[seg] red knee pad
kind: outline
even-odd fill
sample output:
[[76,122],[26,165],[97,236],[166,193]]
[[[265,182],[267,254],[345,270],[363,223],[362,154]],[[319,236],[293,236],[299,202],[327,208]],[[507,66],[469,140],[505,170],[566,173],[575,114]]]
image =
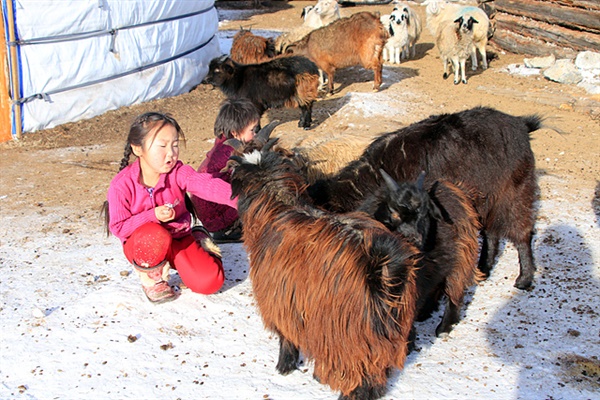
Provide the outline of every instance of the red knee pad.
[[158,266],[166,260],[171,245],[172,239],[171,235],[165,228],[158,224],[154,223],[146,223],[135,230],[128,240],[131,241],[132,254],[133,262],[139,267],[146,268],[150,268]]

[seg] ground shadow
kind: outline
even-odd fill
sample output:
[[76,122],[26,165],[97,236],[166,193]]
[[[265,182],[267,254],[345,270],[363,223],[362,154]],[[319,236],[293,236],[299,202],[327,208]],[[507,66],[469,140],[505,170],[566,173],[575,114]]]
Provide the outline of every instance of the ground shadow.
[[[310,129],[314,129],[324,122],[329,116],[333,114],[343,107],[349,100],[349,99],[344,96],[340,97],[327,97],[319,99],[313,104],[312,119],[313,121]],[[268,109],[265,114],[269,121],[279,120],[281,124],[288,122],[298,122],[302,111],[298,108],[280,108],[276,109]]]
[[[519,367],[519,378],[516,398],[579,398],[598,391],[600,387],[598,376],[600,361],[597,357],[600,301],[600,283],[596,275],[593,256],[584,236],[578,229],[567,225],[557,225],[544,228],[537,240],[536,257],[538,271],[532,291],[519,291],[500,309],[496,311],[486,330],[489,346],[506,364]],[[548,381],[548,374],[554,375],[551,387],[544,386]]]

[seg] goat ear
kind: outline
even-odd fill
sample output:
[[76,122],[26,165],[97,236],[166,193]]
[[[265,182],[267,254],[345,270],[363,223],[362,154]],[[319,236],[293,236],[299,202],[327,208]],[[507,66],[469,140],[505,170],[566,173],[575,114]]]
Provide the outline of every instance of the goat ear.
[[461,17],[460,17],[455,20],[454,19],[454,23],[459,23],[457,24],[462,25],[463,21],[462,15]]
[[443,216],[441,211],[439,208],[432,199],[429,199],[429,212],[430,216],[439,221],[443,220]]
[[256,136],[255,140],[256,140],[262,144],[266,144],[270,137],[270,135],[274,129],[279,123],[281,121],[277,120],[273,120],[259,131]]
[[244,146],[244,145],[242,142],[235,138],[230,138],[232,139],[228,139],[223,143],[231,147],[236,151],[240,153],[243,152]]
[[389,175],[382,169],[379,169],[380,173],[382,176],[388,188],[393,192],[399,190],[399,186],[397,182]]

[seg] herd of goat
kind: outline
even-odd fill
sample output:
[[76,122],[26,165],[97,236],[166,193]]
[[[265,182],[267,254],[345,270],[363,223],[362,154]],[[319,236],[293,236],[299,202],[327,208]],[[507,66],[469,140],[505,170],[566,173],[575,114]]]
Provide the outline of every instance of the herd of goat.
[[[304,24],[273,39],[259,36],[243,28],[234,36],[230,54],[221,56],[211,61],[205,81],[221,88],[227,96],[240,96],[250,98],[262,113],[270,108],[298,107],[302,110],[298,126],[307,129],[311,128],[313,104],[324,86],[327,94],[333,94],[335,73],[338,69],[359,65],[374,72],[373,89],[378,91],[382,83],[383,62],[400,63],[403,58],[416,57],[416,44],[421,35],[422,25],[419,15],[408,4],[395,6],[390,14],[382,15],[370,12],[356,12],[347,17],[341,17],[337,0],[319,0],[315,6],[306,7],[303,11]],[[434,36],[443,64],[443,78],[449,77],[448,64],[453,65],[454,83],[467,83],[465,68],[466,60],[470,57],[473,70],[478,68],[477,51],[480,55],[482,68],[487,69],[486,49],[490,24],[487,14],[480,8],[473,5],[461,5],[440,0],[427,0],[426,25]]]
[[[478,107],[456,113],[435,115],[395,131],[380,135],[365,148],[361,155],[333,173],[314,178],[310,155],[282,145],[277,137],[270,138],[277,120],[263,127],[252,142],[226,141],[235,149],[226,168],[231,170],[232,194],[238,197],[238,209],[243,227],[243,241],[249,257],[252,290],[265,327],[280,337],[280,349],[276,370],[285,375],[296,369],[301,353],[314,363],[314,378],[341,393],[340,399],[376,399],[384,395],[390,370],[402,367],[415,339],[414,322],[428,319],[444,299],[443,315],[435,334],[448,334],[459,321],[466,291],[490,275],[503,239],[515,244],[521,269],[514,286],[525,291],[532,286],[535,270],[532,251],[537,185],[534,156],[530,144],[530,134],[543,126],[538,115],[513,116],[488,107]],[[290,34],[276,43],[241,29],[234,41],[230,55],[212,59],[206,81],[221,88],[225,95],[250,98],[262,113],[269,108],[298,106],[302,111],[299,127],[310,128],[312,104],[316,100],[325,72],[331,92],[335,69],[358,64],[375,71],[375,88],[381,84],[382,52],[399,25],[415,25],[398,48],[388,47],[385,54],[393,59],[414,56],[414,45],[420,34],[420,20],[408,7],[401,6],[385,17],[362,11],[341,19],[335,0],[320,0],[315,7],[304,10],[306,20],[324,24],[292,42]],[[475,10],[429,0],[427,26],[435,32],[445,66],[451,59],[456,77],[469,56],[476,68],[476,51],[480,51],[483,69],[487,67],[485,47],[489,22]],[[337,7],[325,15],[324,3]],[[469,45],[462,43],[462,35],[469,35]],[[328,23],[319,20],[319,14],[328,16]],[[481,37],[476,27],[485,27]],[[450,46],[447,35],[456,38]],[[276,55],[282,48],[285,56]]]

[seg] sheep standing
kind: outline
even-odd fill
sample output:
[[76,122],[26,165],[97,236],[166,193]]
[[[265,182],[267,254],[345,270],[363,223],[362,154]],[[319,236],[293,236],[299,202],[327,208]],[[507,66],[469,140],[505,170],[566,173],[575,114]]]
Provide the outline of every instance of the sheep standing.
[[366,12],[358,12],[349,17],[336,20],[328,25],[313,31],[300,40],[288,46],[286,53],[298,55],[303,55],[313,60],[318,67],[328,75],[328,93],[333,94],[335,69],[348,67],[360,64],[365,68],[374,70],[374,90],[379,90],[382,80],[382,53],[385,42],[389,36],[381,22],[378,14]]
[[396,7],[393,12],[400,12],[406,21],[408,32],[408,41],[404,48],[403,57],[407,59],[410,58],[414,58],[416,54],[416,44],[420,37],[422,31],[422,27],[421,20],[418,14],[408,5],[405,5],[400,8]]
[[473,26],[479,22],[472,17],[465,21],[462,16],[455,20],[453,24],[441,25],[436,38],[436,45],[440,53],[443,65],[443,77],[445,80],[449,76],[448,71],[448,61],[452,63],[454,74],[454,84],[459,84],[462,80],[462,83],[467,84],[465,72],[465,64],[468,57],[472,54],[473,42]]
[[234,35],[230,55],[231,59],[236,62],[242,64],[255,64],[270,60],[275,56],[275,44],[273,39],[269,38],[265,38],[254,34],[248,29],[239,28],[241,30]]
[[401,59],[405,49],[409,42],[409,38],[407,20],[404,15],[392,12],[392,14],[380,16],[381,22],[388,31],[390,36],[387,40],[383,49],[383,60],[395,64],[401,64]]
[[342,393],[340,399],[371,400],[384,395],[388,374],[391,368],[402,368],[407,355],[409,338],[415,314],[416,294],[416,266],[420,254],[417,248],[363,213],[335,214],[316,209],[308,204],[304,193],[305,181],[288,158],[268,149],[274,143],[270,140],[262,151],[255,150],[248,154],[233,157],[232,193],[238,196],[238,209],[244,228],[244,245],[250,258],[250,276],[254,297],[266,328],[279,336],[281,345],[276,369],[284,376],[296,369],[300,351],[314,363],[314,375],[317,380]]
[[427,22],[427,26],[432,35],[435,37],[443,26],[450,23],[460,17],[465,21],[472,17],[479,22],[474,28],[473,35],[473,46],[471,50],[471,57],[472,69],[476,70],[478,65],[477,58],[477,51],[479,51],[482,60],[482,69],[488,69],[486,47],[489,38],[490,22],[486,13],[481,8],[476,7],[477,1],[467,1],[466,3],[474,5],[466,5],[453,3],[449,3],[444,0],[428,0],[423,4],[427,4],[426,10]]
[[312,122],[312,108],[314,101],[318,98],[319,72],[315,64],[307,58],[300,56],[276,58],[260,64],[238,64],[226,55],[212,59],[209,65],[209,71],[205,78],[204,82],[220,88],[226,96],[247,98],[252,101],[262,115],[268,108],[293,107],[300,107],[301,115],[298,126],[309,130]]
[[392,232],[398,232],[413,242],[425,255],[420,262],[417,281],[418,292],[417,311],[419,320],[425,320],[438,305],[441,295],[446,294],[447,301],[442,320],[436,329],[436,336],[450,332],[452,328],[460,319],[460,311],[463,306],[465,291],[471,286],[484,278],[477,266],[479,221],[477,213],[468,194],[460,187],[444,180],[436,181],[427,191],[423,186],[423,173],[415,184],[407,182],[399,184],[385,172],[380,170],[385,183],[376,193],[368,196],[358,209],[383,223]]
[[313,6],[308,6],[304,7],[301,17],[303,18],[303,24],[289,31],[278,36],[275,42],[275,49],[280,54],[285,53],[288,45],[301,39],[313,30],[327,25],[341,17],[338,4],[336,0],[320,0]]
[[519,117],[506,114],[492,108],[478,107],[462,112],[432,116],[401,129],[381,135],[368,146],[359,159],[353,161],[333,176],[315,183],[309,187],[309,192],[316,204],[337,212],[343,212],[356,209],[368,193],[374,192],[381,183],[379,168],[383,169],[398,182],[414,181],[421,171],[426,171],[426,184],[441,179],[461,183],[479,195],[473,200],[482,225],[481,235],[483,239],[478,268],[488,276],[495,262],[500,239],[506,238],[514,243],[519,255],[520,273],[515,284],[516,288],[525,289],[532,285],[535,269],[531,244],[535,220],[534,202],[536,198],[537,184],[535,173],[535,160],[530,143],[530,133],[541,128],[542,119],[535,115]]

